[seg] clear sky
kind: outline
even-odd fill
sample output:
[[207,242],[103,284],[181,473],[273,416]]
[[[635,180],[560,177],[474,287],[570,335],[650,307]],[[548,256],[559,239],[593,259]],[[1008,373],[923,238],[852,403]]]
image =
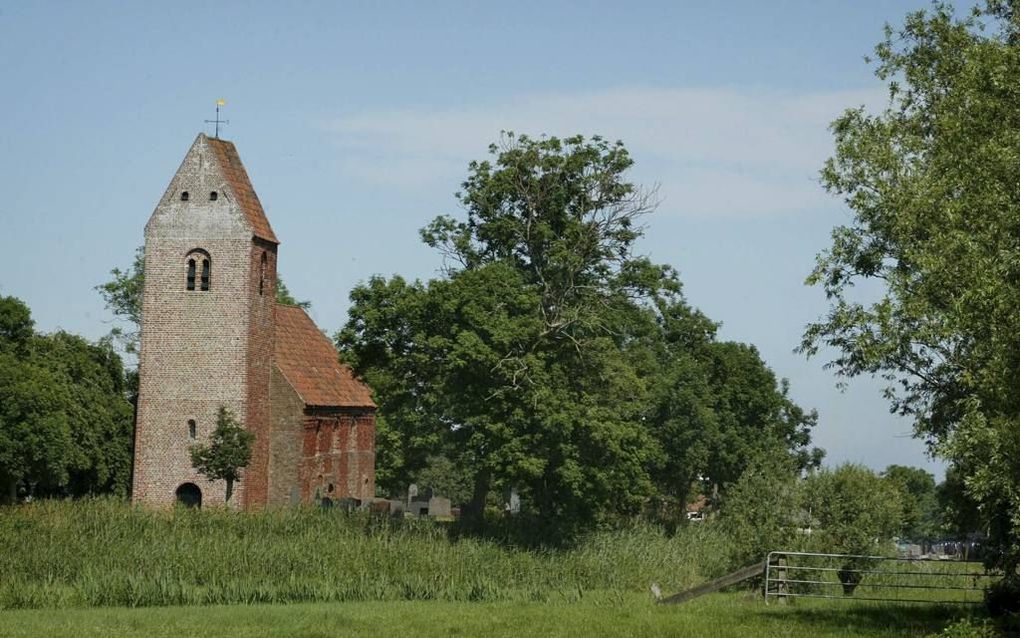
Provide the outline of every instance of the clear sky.
[[827,309],[821,292],[802,285],[833,226],[849,219],[845,205],[821,191],[816,174],[832,146],[826,125],[847,106],[882,107],[886,93],[863,60],[881,37],[883,25],[927,4],[924,0],[665,2],[126,2],[0,2],[0,252],[4,257],[0,293],[27,301],[41,330],[63,329],[97,338],[110,330],[110,318],[93,287],[107,280],[110,268],[129,264],[146,220],[219,97],[227,99],[225,138],[235,141],[281,244],[279,270],[296,297],[313,301],[313,318],[331,334],[345,322],[351,287],[375,274],[430,278],[441,260],[418,240],[417,230],[438,213],[458,213],[453,196],[472,158],[481,158],[502,129],[535,135],[598,134],[625,142],[637,163],[631,177],[644,185],[660,185],[661,209],[650,219],[641,250],[680,269],[689,301],[722,324],[721,337],[754,343],[779,376],[790,378],[794,399],[821,412],[815,442],[828,450],[828,463],[855,461],[880,469],[891,463],[918,465],[942,474],[910,434],[910,423],[889,414],[877,380],[857,380],[842,394],[822,363],[792,353],[804,326]]

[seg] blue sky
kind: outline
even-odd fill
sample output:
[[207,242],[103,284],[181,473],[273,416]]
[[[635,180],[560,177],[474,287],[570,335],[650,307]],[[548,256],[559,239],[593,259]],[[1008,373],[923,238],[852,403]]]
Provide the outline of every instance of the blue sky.
[[816,174],[832,145],[826,125],[847,106],[882,107],[885,92],[863,60],[880,38],[883,25],[927,4],[923,1],[599,2],[117,3],[0,2],[0,251],[5,257],[0,293],[25,299],[42,330],[64,329],[97,339],[112,327],[94,286],[107,280],[110,268],[129,264],[148,216],[218,97],[227,99],[225,138],[235,141],[280,240],[280,272],[297,297],[311,300],[317,323],[332,333],[345,322],[350,289],[373,274],[431,277],[441,260],[418,241],[417,230],[438,213],[458,213],[453,196],[470,160],[482,157],[503,128],[533,135],[600,134],[625,141],[636,161],[633,180],[659,186],[662,204],[649,223],[641,251],[680,269],[689,301],[723,324],[721,337],[754,343],[778,375],[790,378],[794,398],[821,413],[814,440],[828,450],[828,462],[855,461],[880,469],[893,462],[942,471],[910,436],[910,423],[889,414],[877,381],[857,380],[842,394],[820,359],[808,361],[793,352],[804,325],[826,311],[823,295],[802,285],[833,226],[849,219],[846,208],[819,188]]

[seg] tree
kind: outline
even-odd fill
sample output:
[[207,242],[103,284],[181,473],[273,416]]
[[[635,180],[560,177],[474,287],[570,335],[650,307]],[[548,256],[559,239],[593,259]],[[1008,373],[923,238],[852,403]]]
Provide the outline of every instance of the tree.
[[931,541],[941,532],[941,520],[936,493],[936,484],[932,474],[920,468],[898,465],[889,465],[882,474],[882,478],[894,485],[900,493],[902,505],[903,503],[901,536],[916,541]]
[[31,362],[20,360],[8,353],[0,353],[0,449],[0,498],[7,502],[14,502],[20,486],[31,492],[35,488],[54,489],[66,484],[68,479],[67,462],[73,444],[70,424],[62,408],[67,402],[67,392],[47,370]]
[[221,406],[218,412],[216,425],[208,444],[196,444],[191,447],[192,466],[210,480],[223,480],[226,484],[225,502],[229,502],[233,492],[234,483],[241,481],[241,472],[250,461],[255,436],[241,425],[228,408]]
[[112,336],[121,343],[127,353],[136,354],[138,349],[142,316],[142,299],[144,284],[144,247],[140,246],[135,251],[134,258],[131,265],[123,270],[117,268],[111,269],[112,280],[96,287],[103,298],[107,309],[111,311],[118,321],[125,322],[128,326],[127,331],[116,325],[111,332]]
[[14,297],[0,297],[0,349],[7,352],[23,354],[30,340],[34,334],[34,325],[29,308],[20,300]]
[[42,336],[34,332],[29,308],[13,297],[0,298],[0,489],[0,498],[13,501],[19,489],[33,496],[76,496],[102,493],[127,494],[130,480],[132,433],[132,409],[125,396],[126,379],[121,361],[108,339],[93,344],[79,337],[62,332]]
[[276,287],[276,301],[281,304],[297,306],[306,310],[311,307],[311,302],[306,300],[304,301],[298,301],[293,296],[281,278],[278,275]]
[[[823,468],[809,475],[804,484],[804,506],[814,523],[812,538],[825,552],[869,556],[880,554],[902,526],[902,512],[901,493],[892,483],[883,480],[871,470],[859,465],[845,464],[833,470]],[[868,559],[848,559],[837,573],[847,595],[851,595],[862,578],[861,570],[869,565]]]
[[[661,494],[674,498],[680,506],[687,502],[692,486],[715,497],[740,478],[759,455],[772,456],[779,460],[789,457],[795,469],[803,470],[817,467],[823,455],[822,450],[809,448],[811,431],[817,420],[816,412],[806,412],[789,399],[786,379],[778,381],[752,345],[715,341],[716,324],[681,301],[659,304],[657,329],[650,337],[652,355],[639,365],[639,373],[648,380],[650,408],[645,418],[664,454],[664,461],[655,471],[656,484]],[[639,347],[632,345],[627,350],[634,352]]]
[[80,496],[105,493],[127,496],[130,486],[133,440],[133,408],[128,399],[128,380],[120,357],[109,339],[102,339],[97,343],[91,343],[81,337],[60,331],[37,339],[34,354],[35,362],[50,373],[68,395],[61,409],[68,420],[73,443],[66,459],[68,482],[47,495]]
[[667,271],[631,254],[638,218],[652,209],[652,199],[621,178],[632,162],[623,147],[598,138],[533,139],[508,135],[490,148],[494,162],[472,162],[458,199],[468,214],[465,221],[440,216],[421,232],[425,242],[448,257],[447,277],[424,284],[376,279],[352,293],[351,320],[337,338],[345,357],[377,392],[386,424],[398,426],[406,445],[401,460],[408,474],[421,466],[437,445],[456,454],[456,462],[470,469],[474,484],[467,514],[479,517],[489,490],[515,487],[540,518],[567,526],[626,511],[635,512],[652,490],[645,468],[652,443],[639,418],[643,385],[621,355],[622,324],[635,313],[630,300],[674,284]]
[[[832,124],[837,149],[822,171],[822,182],[831,193],[842,196],[854,214],[851,224],[834,229],[831,248],[820,254],[809,283],[823,287],[831,303],[829,314],[806,329],[802,349],[811,356],[827,345],[837,353],[829,365],[840,375],[878,374],[890,381],[886,393],[895,412],[914,418],[915,432],[964,473],[962,478],[989,531],[989,561],[1015,580],[1020,561],[1020,393],[1020,312],[1020,197],[1015,174],[1020,161],[1020,96],[1015,78],[1020,76],[1020,13],[1016,2],[992,0],[960,19],[944,4],[908,15],[902,29],[887,28],[885,40],[876,47],[876,75],[888,83],[890,100],[886,110],[871,115],[862,108],[851,109]],[[873,300],[861,292],[861,282],[874,282],[863,291],[878,291]]]
[[769,552],[784,549],[796,549],[797,530],[807,522],[802,520],[803,488],[798,469],[790,457],[763,454],[752,459],[741,476],[726,493],[720,508],[720,522],[728,538],[728,548],[733,554],[732,565],[741,566],[762,560]]
[[843,464],[834,469],[822,468],[810,474],[804,481],[804,504],[814,522],[813,534],[821,545],[836,553],[857,554],[874,554],[883,548],[899,530],[902,519],[902,507],[899,490],[866,467],[853,464]]
[[[705,433],[720,406],[712,404],[713,383],[726,386],[744,372],[714,376],[709,371],[715,325],[685,303],[675,270],[633,254],[642,217],[654,208],[654,196],[625,180],[632,161],[622,145],[599,138],[532,138],[507,134],[490,149],[491,161],[472,162],[458,198],[467,218],[438,217],[422,231],[422,239],[446,257],[444,276],[422,283],[376,277],[352,291],[350,320],[336,338],[342,356],[373,389],[380,408],[378,450],[379,484],[398,493],[437,456],[447,458],[471,477],[471,497],[464,510],[469,520],[479,520],[488,493],[514,488],[521,496],[523,509],[563,537],[592,524],[638,513],[650,497],[661,491],[683,496],[710,458],[709,452],[674,462],[670,455]],[[779,434],[782,408],[763,416],[757,403],[726,421],[728,430],[745,426]],[[770,409],[783,403],[771,372],[748,379],[748,385],[765,382]],[[715,453],[732,440],[716,438],[710,450]]]
[[431,489],[437,494],[449,498],[453,504],[468,502],[472,495],[472,478],[468,472],[445,456],[437,455],[428,458],[425,465],[414,477],[413,482],[418,486],[420,494],[423,489]]
[[980,506],[970,494],[964,483],[964,475],[969,473],[963,471],[957,466],[950,466],[947,470],[944,480],[936,487],[936,496],[941,522],[941,530],[958,538],[964,538],[973,534],[986,532],[980,510]]

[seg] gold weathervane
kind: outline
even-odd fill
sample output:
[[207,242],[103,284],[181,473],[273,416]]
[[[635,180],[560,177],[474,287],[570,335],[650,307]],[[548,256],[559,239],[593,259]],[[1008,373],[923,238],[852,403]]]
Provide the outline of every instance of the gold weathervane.
[[221,120],[219,117],[221,107],[226,105],[226,100],[221,98],[216,100],[216,115],[214,120],[205,120],[205,123],[214,123],[215,127],[214,138],[219,139],[219,128],[221,124],[229,124],[229,120]]

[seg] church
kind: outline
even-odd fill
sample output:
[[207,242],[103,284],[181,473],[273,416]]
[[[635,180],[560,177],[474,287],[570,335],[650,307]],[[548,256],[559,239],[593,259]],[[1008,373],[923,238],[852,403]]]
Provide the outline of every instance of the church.
[[370,390],[340,361],[333,345],[302,308],[276,303],[278,241],[233,143],[199,133],[145,226],[145,262],[132,501],[151,506],[225,504],[225,482],[209,480],[192,469],[190,446],[207,440],[215,427],[218,409],[225,405],[255,437],[251,459],[229,503],[244,510],[349,498],[359,502],[374,498],[375,410]]

